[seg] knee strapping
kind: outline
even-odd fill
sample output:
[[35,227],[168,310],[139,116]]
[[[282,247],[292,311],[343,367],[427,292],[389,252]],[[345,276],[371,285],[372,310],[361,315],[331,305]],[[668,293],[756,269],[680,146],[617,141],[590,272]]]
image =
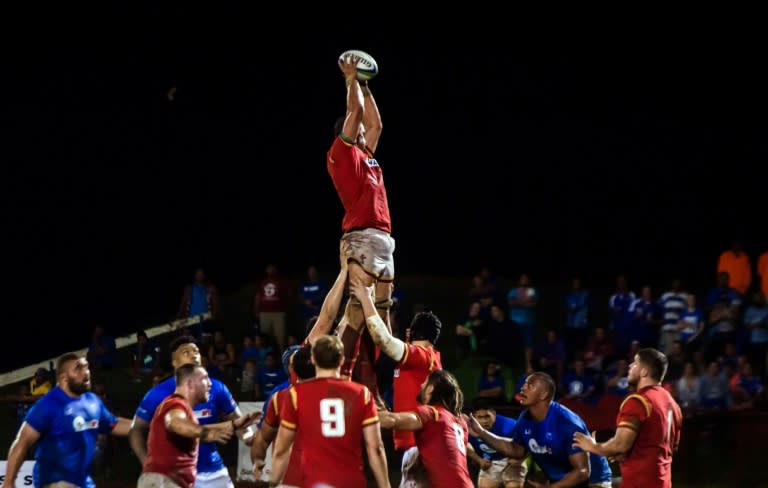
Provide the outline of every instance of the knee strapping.
[[392,307],[394,303],[392,299],[388,298],[382,298],[384,299],[380,299],[376,300],[375,304],[375,308],[381,310],[388,310]]

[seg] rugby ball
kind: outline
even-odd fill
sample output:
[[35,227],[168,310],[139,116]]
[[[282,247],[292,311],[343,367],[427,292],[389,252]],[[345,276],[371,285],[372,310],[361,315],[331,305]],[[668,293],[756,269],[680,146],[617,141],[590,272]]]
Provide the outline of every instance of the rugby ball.
[[356,63],[357,71],[357,77],[359,81],[365,81],[370,80],[378,74],[378,65],[374,58],[369,54],[360,50],[348,50],[339,55],[339,61],[342,61],[348,57],[349,57]]

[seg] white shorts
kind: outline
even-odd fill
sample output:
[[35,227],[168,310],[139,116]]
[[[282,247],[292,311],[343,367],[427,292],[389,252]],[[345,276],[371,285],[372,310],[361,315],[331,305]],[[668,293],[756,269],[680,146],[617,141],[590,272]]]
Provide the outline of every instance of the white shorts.
[[146,473],[142,473],[137,482],[137,488],[182,488],[176,482],[169,477],[159,473],[150,472]]
[[214,472],[198,472],[195,481],[195,488],[234,488],[234,485],[231,479],[228,471],[226,467]]
[[492,465],[486,470],[480,470],[478,476],[501,484],[506,484],[512,482],[522,484],[525,480],[528,470],[528,466],[525,459],[520,460],[512,459],[504,459],[500,460],[492,461]]
[[414,446],[406,450],[403,455],[401,470],[402,473],[401,478],[400,488],[430,488],[427,472],[423,464],[420,459],[417,447]]
[[344,244],[343,257],[355,261],[367,272],[382,282],[392,282],[395,276],[394,261],[395,240],[386,232],[371,228],[349,231],[343,235],[341,239]]

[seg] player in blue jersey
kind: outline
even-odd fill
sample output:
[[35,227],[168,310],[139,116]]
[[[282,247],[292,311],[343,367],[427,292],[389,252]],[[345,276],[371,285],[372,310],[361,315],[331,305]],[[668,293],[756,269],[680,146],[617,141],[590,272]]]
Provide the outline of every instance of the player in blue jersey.
[[[508,458],[478,437],[470,435],[467,452],[467,456],[480,466],[477,484],[477,488],[522,488],[528,468],[525,460]],[[514,429],[516,425],[516,420],[496,413],[495,409],[486,398],[478,397],[472,402],[472,413],[474,417],[482,427],[499,437],[511,440]]]
[[482,427],[473,417],[469,417],[468,423],[470,434],[479,437],[507,457],[522,459],[528,452],[547,478],[547,482],[538,482],[530,478],[526,482],[533,487],[548,486],[588,488],[610,488],[612,484],[612,473],[606,457],[586,453],[578,448],[572,447],[574,431],[589,434],[585,423],[579,416],[564,406],[553,400],[556,389],[554,381],[547,373],[535,372],[528,376],[520,392],[520,403],[525,408],[518,418],[511,441],[495,435]]
[[[144,397],[135,413],[129,436],[130,445],[143,465],[146,458],[147,450],[146,446],[150,422],[156,409],[164,399],[175,391],[175,378],[171,377],[149,390]],[[205,425],[238,418],[242,415],[230,391],[225,384],[213,378],[208,401],[194,406],[193,410],[199,423]],[[215,442],[200,442],[197,466],[196,488],[235,488]],[[169,347],[174,369],[186,364],[201,365],[201,357],[194,336],[182,336],[173,340]],[[242,439],[249,445],[252,440],[253,431],[250,427]]]
[[33,475],[34,486],[38,488],[54,484],[65,487],[95,488],[95,484],[89,475],[95,451],[97,435],[107,433],[114,435],[127,436],[130,428],[130,420],[116,417],[106,407],[98,396],[90,391],[91,385],[89,365],[86,359],[73,353],[66,353],[57,360],[57,385],[33,405],[10,448],[5,476],[2,484],[3,488],[14,488],[18,472],[30,448],[37,442]]

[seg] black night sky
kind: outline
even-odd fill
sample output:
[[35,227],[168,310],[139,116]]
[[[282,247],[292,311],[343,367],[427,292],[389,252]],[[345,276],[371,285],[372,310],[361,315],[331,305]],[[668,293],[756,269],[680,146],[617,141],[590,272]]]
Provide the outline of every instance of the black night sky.
[[[746,54],[683,46],[590,50],[566,43],[552,50],[474,41],[471,45],[447,35],[354,36],[297,32],[286,43],[238,30],[219,36],[217,43],[193,42],[156,30],[133,41],[65,49],[52,44],[35,55],[12,58],[7,79],[3,192],[6,203],[6,330],[25,356],[5,358],[13,366],[26,364],[37,341],[83,347],[96,320],[130,331],[141,317],[173,314],[182,288],[201,264],[226,292],[260,275],[266,263],[275,261],[285,272],[300,273],[313,262],[333,277],[342,211],[324,164],[334,120],[344,112],[345,87],[335,60],[342,51],[352,48],[369,51],[378,61],[381,74],[371,83],[385,126],[377,153],[389,192],[398,273],[468,274],[489,263],[499,274],[531,273],[540,281],[590,273],[611,280],[619,271],[667,280],[669,273],[706,279],[713,274],[717,255],[736,237],[753,257],[766,245],[766,73]],[[165,92],[176,85],[175,102],[166,101]]]

